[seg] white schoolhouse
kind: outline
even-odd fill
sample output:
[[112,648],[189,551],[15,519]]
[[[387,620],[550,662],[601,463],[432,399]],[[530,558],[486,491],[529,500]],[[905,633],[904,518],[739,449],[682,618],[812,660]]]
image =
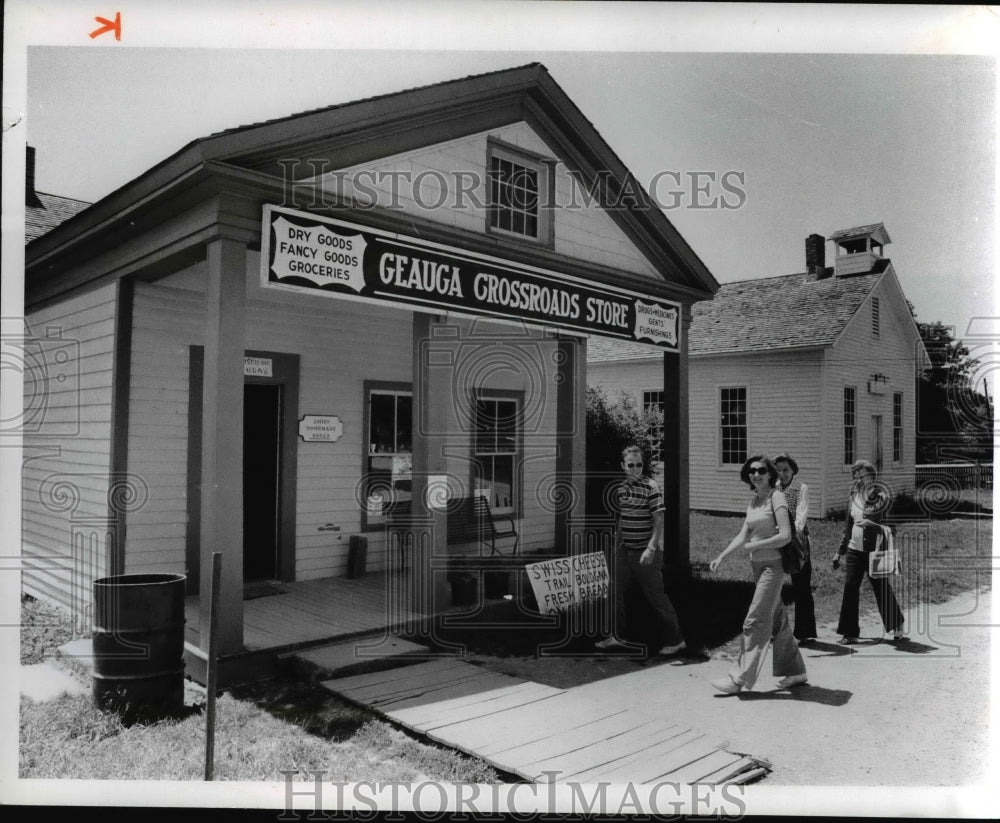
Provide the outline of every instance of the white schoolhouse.
[[[860,457],[874,462],[882,478],[898,491],[914,490],[916,378],[928,359],[919,332],[890,260],[882,254],[890,239],[885,227],[879,223],[834,232],[828,239],[814,233],[806,239],[806,272],[723,284],[712,300],[695,304],[689,340],[690,506],[700,510],[739,512],[745,510],[747,491],[738,471],[748,454],[790,452],[800,467],[800,479],[810,487],[811,512],[815,517],[843,508],[850,482],[850,464]],[[613,398],[624,389],[639,406],[659,406],[664,396],[655,352],[643,344],[594,339],[588,351],[588,382],[603,387]],[[826,265],[826,242],[836,249],[832,267]]]

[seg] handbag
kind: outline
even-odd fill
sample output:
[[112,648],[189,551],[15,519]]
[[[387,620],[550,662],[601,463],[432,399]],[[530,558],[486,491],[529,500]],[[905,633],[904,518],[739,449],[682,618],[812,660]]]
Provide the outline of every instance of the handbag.
[[872,579],[885,578],[901,573],[901,558],[894,545],[892,530],[888,527],[882,527],[876,538],[876,547],[869,555],[869,574]]
[[[791,538],[789,542],[779,548],[782,562],[782,568],[785,573],[794,574],[801,572],[806,559],[806,551],[796,532],[794,523],[790,517]],[[772,495],[769,499],[771,504],[772,516],[777,528],[777,524]]]

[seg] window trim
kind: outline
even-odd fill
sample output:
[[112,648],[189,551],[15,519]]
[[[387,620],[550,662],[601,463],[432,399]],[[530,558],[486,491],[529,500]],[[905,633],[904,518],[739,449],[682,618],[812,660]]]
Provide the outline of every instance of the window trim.
[[[360,446],[361,458],[361,468],[359,479],[361,489],[365,488],[368,471],[370,428],[370,410],[372,394],[382,393],[413,396],[412,383],[397,381],[364,380],[362,396],[362,438]],[[359,498],[359,504],[361,511],[360,532],[366,532],[385,528],[384,522],[369,524],[368,519],[367,508]]]
[[[858,398],[857,387],[853,385],[844,385],[842,395],[842,427],[843,433],[842,442],[843,466],[850,466],[857,458],[857,438]],[[852,423],[848,425],[847,399],[849,390],[852,394]],[[847,447],[848,431],[851,435],[851,452],[849,455]]]
[[[750,402],[749,386],[745,385],[719,385],[717,395],[718,426],[716,430],[718,438],[718,446],[717,457],[719,469],[730,469],[734,466],[742,466],[749,454]],[[722,418],[723,412],[723,391],[743,391],[744,414],[743,433],[743,447],[744,455],[741,460],[734,462],[725,462],[725,441]]]
[[471,420],[469,444],[469,495],[475,494],[478,460],[476,445],[477,433],[475,408],[479,399],[505,401],[513,401],[517,404],[515,437],[514,462],[512,473],[513,482],[515,487],[512,491],[512,508],[510,512],[503,512],[501,516],[516,519],[523,517],[524,507],[524,481],[523,483],[525,390],[498,389],[482,387],[471,390],[469,395]]
[[[495,237],[550,248],[554,247],[554,217],[552,205],[555,201],[555,174],[556,160],[519,147],[490,136],[487,140],[485,192],[486,211],[485,218],[486,233]],[[538,179],[537,236],[522,234],[491,225],[490,214],[493,207],[490,192],[490,173],[494,156],[536,171]]]
[[[895,465],[901,463],[903,459],[903,426],[904,396],[904,392],[893,392],[892,420],[892,461]],[[897,420],[897,411],[898,413],[898,423]]]

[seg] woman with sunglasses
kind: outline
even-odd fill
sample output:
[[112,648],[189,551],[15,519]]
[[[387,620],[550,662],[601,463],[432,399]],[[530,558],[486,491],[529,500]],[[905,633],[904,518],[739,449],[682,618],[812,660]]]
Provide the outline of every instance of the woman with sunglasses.
[[773,646],[773,673],[778,679],[779,688],[790,688],[807,682],[805,666],[780,597],[785,575],[782,566],[780,547],[790,542],[791,532],[787,501],[783,493],[775,487],[779,473],[767,455],[756,455],[749,458],[741,468],[740,477],[754,491],[740,532],[709,566],[714,573],[726,557],[738,549],[747,549],[756,583],[753,598],[744,622],[739,657],[735,667],[726,678],[710,681],[713,687],[726,694],[736,694],[755,685],[769,641]]
[[851,466],[852,480],[851,494],[848,503],[843,538],[832,564],[835,570],[839,567],[841,558],[846,554],[844,591],[837,632],[842,635],[839,644],[848,645],[858,642],[860,633],[859,618],[860,586],[867,575],[873,589],[885,632],[892,632],[894,641],[904,640],[903,624],[904,620],[888,578],[874,579],[869,575],[869,554],[875,549],[877,539],[882,529],[881,522],[891,503],[891,496],[884,485],[876,483],[877,472],[874,466],[868,460],[858,460]]

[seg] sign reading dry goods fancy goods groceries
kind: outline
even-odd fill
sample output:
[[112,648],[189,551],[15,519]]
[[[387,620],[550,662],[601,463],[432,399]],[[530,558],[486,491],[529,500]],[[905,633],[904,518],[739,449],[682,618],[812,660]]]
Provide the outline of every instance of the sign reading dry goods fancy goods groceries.
[[435,244],[334,219],[268,205],[264,207],[262,254],[262,285],[268,287],[352,299],[507,318],[658,345],[667,351],[678,351],[680,305],[611,286]]
[[598,552],[559,558],[528,564],[525,567],[540,613],[545,614],[565,611],[571,607],[587,602],[606,598],[608,594],[609,576],[604,553]]

